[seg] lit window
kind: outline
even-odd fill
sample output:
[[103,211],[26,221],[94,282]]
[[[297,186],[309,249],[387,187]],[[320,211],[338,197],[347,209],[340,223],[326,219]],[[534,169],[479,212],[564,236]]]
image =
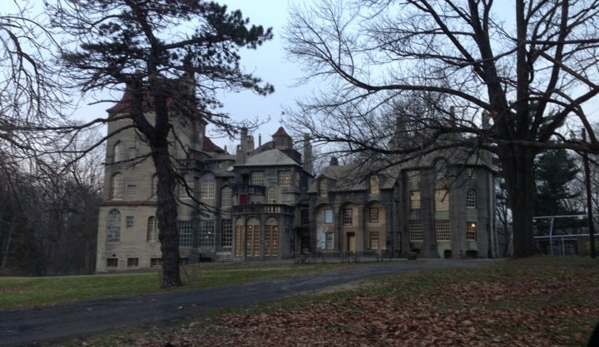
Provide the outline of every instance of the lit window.
[[439,190],[435,190],[435,211],[448,211],[449,209],[449,194],[447,190],[445,189],[441,189]]
[[158,228],[157,219],[153,216],[152,216],[148,218],[147,233],[147,241],[150,242],[154,242],[158,240]]
[[328,183],[327,179],[321,179],[321,181],[319,183],[319,196],[324,197],[326,197],[328,194]]
[[369,211],[369,221],[372,223],[377,223],[379,220],[379,209],[377,208],[371,207]]
[[468,190],[466,198],[466,207],[471,208],[476,208],[476,194],[475,190],[471,189],[469,190]]
[[252,256],[252,257],[260,255],[260,231],[261,227],[257,219],[254,218],[249,221],[246,230],[246,256]]
[[124,175],[120,173],[117,173],[112,176],[111,189],[111,199],[123,199],[124,191]]
[[250,184],[252,185],[263,186],[264,184],[264,173],[261,171],[251,172],[251,180]]
[[409,236],[410,242],[423,242],[424,237],[423,226],[422,222],[420,221],[410,221],[409,224]]
[[107,217],[107,242],[120,242],[120,213],[117,209],[112,209],[109,213]]
[[450,221],[448,220],[436,220],[435,223],[436,241],[439,242],[446,242],[451,240],[451,236]]
[[178,221],[177,223],[179,235],[179,246],[182,247],[192,247],[193,245],[193,222],[191,221]]
[[344,209],[343,212],[343,225],[352,225],[353,220],[352,215],[353,210],[351,209]]
[[289,171],[279,171],[278,174],[278,185],[287,187],[291,186],[291,172]]
[[379,179],[378,176],[372,176],[370,179],[369,186],[369,190],[371,194],[378,194],[380,191],[379,183]]
[[213,220],[209,221],[200,221],[199,245],[199,246],[208,247],[214,246],[214,240],[215,236],[214,234],[215,228],[215,224]]
[[278,198],[278,191],[276,187],[269,187],[267,191],[267,200],[269,204],[277,204]]
[[264,225],[264,248],[265,256],[278,256],[279,242],[279,226],[271,221],[270,222],[271,225]]
[[468,241],[477,241],[477,224],[474,222],[467,222],[466,239]]
[[421,208],[421,192],[419,191],[411,191],[410,194],[410,209],[413,210],[420,210]]

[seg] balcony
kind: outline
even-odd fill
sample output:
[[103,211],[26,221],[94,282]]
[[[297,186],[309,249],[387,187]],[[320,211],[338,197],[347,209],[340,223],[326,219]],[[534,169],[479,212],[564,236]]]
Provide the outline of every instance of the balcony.
[[249,214],[253,215],[268,214],[277,214],[294,215],[296,209],[292,206],[279,204],[251,204],[247,205],[241,205],[233,206],[231,211],[232,215],[236,215]]
[[265,196],[266,192],[266,187],[264,186],[252,185],[248,185],[238,184],[233,187],[233,193],[235,194],[239,194],[258,195]]

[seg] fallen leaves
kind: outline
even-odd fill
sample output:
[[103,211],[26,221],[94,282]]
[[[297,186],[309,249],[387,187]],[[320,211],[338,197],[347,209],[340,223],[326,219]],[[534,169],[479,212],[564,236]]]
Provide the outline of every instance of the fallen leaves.
[[141,347],[169,346],[173,347],[202,346],[298,346],[473,346],[583,346],[588,334],[581,332],[571,333],[571,329],[578,326],[583,332],[588,330],[588,322],[599,316],[597,283],[589,284],[586,279],[564,272],[547,277],[499,276],[490,280],[463,281],[449,285],[440,284],[434,291],[411,296],[400,293],[401,289],[393,288],[384,295],[367,291],[344,299],[313,302],[291,310],[280,309],[273,313],[226,315],[215,324],[201,327],[193,324],[178,330],[169,336],[155,336],[138,340],[136,346]]

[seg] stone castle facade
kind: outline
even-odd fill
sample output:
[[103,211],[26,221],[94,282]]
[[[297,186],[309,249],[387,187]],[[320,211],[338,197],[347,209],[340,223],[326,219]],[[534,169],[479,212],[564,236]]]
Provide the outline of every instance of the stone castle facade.
[[[376,162],[340,166],[335,158],[314,177],[312,149],[307,138],[299,142],[301,152],[295,149],[293,141],[282,126],[267,143],[257,142],[244,128],[234,156],[215,144],[205,135],[206,123],[174,118],[173,127],[178,137],[171,149],[178,170],[190,189],[178,189],[180,253],[184,262],[219,260],[249,261],[254,260],[288,259],[304,255],[335,257],[348,255],[405,257],[411,251],[426,257],[456,257],[474,252],[480,257],[495,256],[494,212],[495,208],[494,172],[487,154],[467,156],[457,150],[434,153],[388,167]],[[156,177],[151,159],[143,160],[150,151],[147,146],[125,119],[108,123],[108,133],[117,133],[107,141],[104,198],[100,208],[98,232],[97,272],[119,271],[149,268],[162,264],[156,217]],[[110,118],[122,115],[127,109],[118,104],[108,110]],[[398,146],[403,139],[397,136],[389,145]],[[151,123],[154,115],[147,113],[148,119]],[[200,207],[190,194],[205,207]]]

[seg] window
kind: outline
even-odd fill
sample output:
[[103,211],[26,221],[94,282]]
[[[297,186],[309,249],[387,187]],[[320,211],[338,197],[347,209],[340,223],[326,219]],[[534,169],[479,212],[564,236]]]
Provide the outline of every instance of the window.
[[423,226],[421,221],[410,221],[409,224],[409,236],[410,242],[423,242],[424,236],[423,230]]
[[469,190],[468,191],[466,197],[466,207],[469,208],[476,208],[476,194],[475,190],[471,189]]
[[192,221],[177,221],[179,236],[179,246],[182,247],[192,247],[193,245],[193,225]]
[[380,191],[379,183],[379,179],[378,176],[373,176],[370,178],[369,187],[369,192],[372,194],[378,194]]
[[125,152],[124,145],[119,141],[114,145],[113,150],[113,162],[116,163],[125,160]]
[[408,183],[416,185],[420,184],[421,180],[420,170],[414,170],[412,171],[408,171],[407,173],[408,179]]
[[134,217],[132,216],[126,216],[126,227],[128,228],[132,228],[134,225]]
[[151,258],[150,261],[150,266],[152,267],[161,266],[162,264],[162,258]]
[[411,191],[410,194],[410,210],[420,210],[421,208],[421,192],[419,191]]
[[250,185],[264,186],[264,173],[261,171],[251,172]]
[[199,240],[199,247],[210,247],[214,246],[214,238],[215,224],[212,220],[210,221],[200,221]]
[[373,231],[369,233],[369,248],[372,250],[378,250],[379,248],[379,232],[377,231]]
[[222,220],[221,223],[222,247],[232,247],[232,241],[233,235],[232,230],[232,220]]
[[139,265],[139,258],[127,258],[127,267],[138,267]]
[[118,258],[107,258],[106,261],[106,266],[109,267],[118,267]]
[[353,210],[351,209],[344,209],[343,212],[343,225],[352,225],[353,220],[352,215]]
[[158,240],[158,228],[157,219],[153,216],[152,216],[148,218],[147,231],[147,241],[150,242],[154,242]]
[[369,221],[372,223],[378,223],[379,221],[379,209],[374,207],[371,207],[369,211]]
[[227,208],[232,206],[232,188],[228,187],[224,187],[221,191],[221,207],[223,208]]
[[180,191],[179,198],[182,199],[190,199],[190,194],[194,195],[193,194],[193,192],[195,188],[195,179],[190,175],[185,175],[184,179],[185,181],[185,185],[181,185],[180,187]]
[[328,183],[327,179],[321,179],[321,181],[319,183],[319,196],[324,197],[326,197],[328,194]]
[[310,221],[309,218],[309,210],[307,209],[301,209],[300,212],[300,221],[301,225],[308,225]]
[[253,219],[248,222],[246,229],[246,256],[251,256],[251,257],[260,255],[260,230],[261,228],[258,221],[255,219]]
[[234,234],[235,240],[234,255],[237,256],[242,256],[243,244],[243,226],[241,225],[236,225],[235,228],[235,236]]
[[216,182],[214,176],[210,174],[208,174],[201,177],[201,199],[213,199],[215,198],[216,190]]
[[109,213],[107,217],[107,242],[120,242],[120,213],[117,209],[112,209]]
[[326,209],[324,212],[324,223],[329,224],[333,223],[333,213],[332,209]]
[[330,250],[334,249],[334,234],[330,232],[329,233],[325,233],[325,249]]
[[154,197],[157,195],[158,178],[156,174],[155,173],[152,177],[151,188],[151,196]]
[[111,199],[123,199],[124,191],[124,175],[120,173],[117,173],[112,176],[111,185]]
[[279,186],[290,187],[291,185],[291,172],[289,171],[279,171],[278,174],[278,184]]
[[477,241],[477,223],[473,222],[467,222],[466,239],[468,241]]
[[451,240],[450,233],[450,221],[448,220],[436,220],[435,223],[436,241],[439,242],[446,242]]
[[300,173],[296,171],[296,175],[294,176],[296,176],[295,183],[296,188],[300,188],[301,184],[301,175]]
[[278,192],[277,188],[273,186],[274,187],[269,187],[267,191],[267,202],[270,204],[277,204],[278,198]]
[[435,190],[435,211],[449,211],[449,197],[448,190],[444,189],[438,189],[440,190]]
[[136,196],[137,192],[137,186],[135,185],[129,185],[127,186],[128,196]]
[[265,225],[264,228],[265,245],[264,243],[265,251],[265,256],[278,256],[279,240],[279,225]]
[[476,178],[475,175],[475,169],[473,168],[466,168],[466,174],[467,178],[472,179]]

